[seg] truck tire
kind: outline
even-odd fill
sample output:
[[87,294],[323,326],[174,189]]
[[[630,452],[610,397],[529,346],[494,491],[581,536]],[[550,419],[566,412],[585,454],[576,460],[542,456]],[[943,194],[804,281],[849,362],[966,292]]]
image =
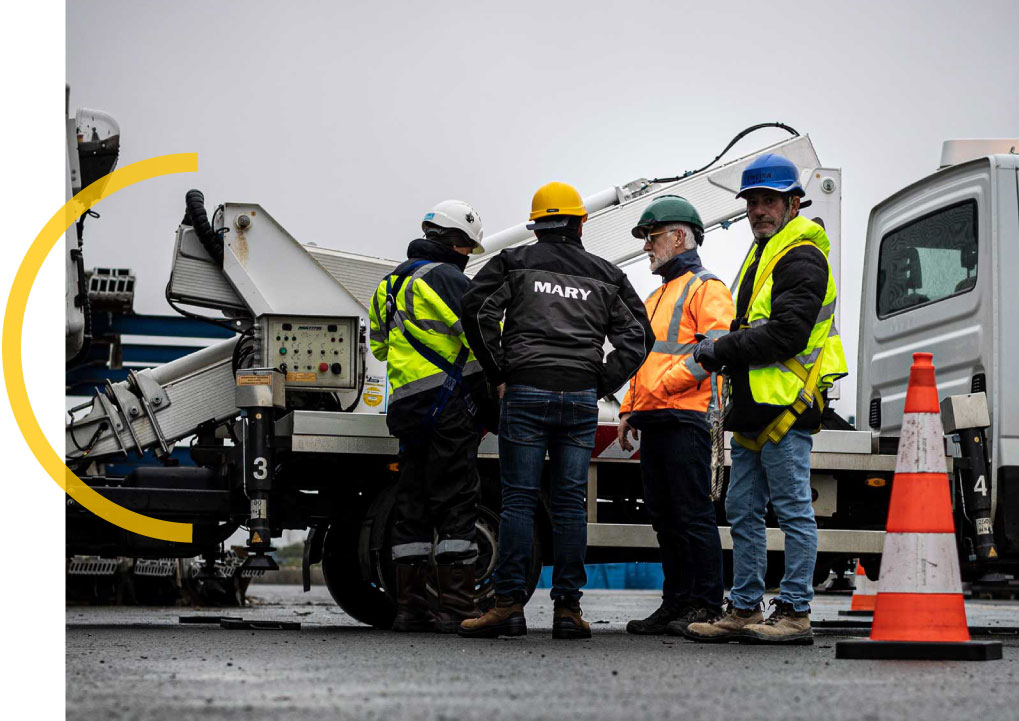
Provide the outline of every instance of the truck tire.
[[[349,615],[361,622],[380,628],[389,628],[395,615],[395,568],[389,552],[396,487],[392,483],[376,495],[362,512],[355,512],[330,524],[323,542],[322,570],[327,587],[337,604]],[[498,554],[497,542],[499,514],[485,503],[492,502],[491,488],[483,481],[482,499],[479,504],[476,537],[479,548],[476,601],[483,606],[494,595],[492,577]],[[539,532],[535,530],[533,561],[527,577],[527,599],[532,595],[540,577],[542,552]],[[436,594],[435,586],[429,585],[430,594]]]
[[364,573],[359,555],[359,540],[363,525],[367,519],[366,513],[355,512],[333,521],[328,527],[323,543],[322,568],[325,583],[332,597],[343,610],[357,621],[380,628],[389,628],[395,615],[395,603],[387,594],[383,587],[373,581],[370,573]]

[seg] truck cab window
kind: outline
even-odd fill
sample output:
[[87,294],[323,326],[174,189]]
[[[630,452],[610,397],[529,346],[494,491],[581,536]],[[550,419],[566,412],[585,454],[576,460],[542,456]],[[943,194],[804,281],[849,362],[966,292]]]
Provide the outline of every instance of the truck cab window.
[[977,205],[975,200],[968,200],[931,213],[885,235],[880,244],[877,296],[877,311],[880,318],[938,301],[971,290],[976,284],[978,250],[977,241]]

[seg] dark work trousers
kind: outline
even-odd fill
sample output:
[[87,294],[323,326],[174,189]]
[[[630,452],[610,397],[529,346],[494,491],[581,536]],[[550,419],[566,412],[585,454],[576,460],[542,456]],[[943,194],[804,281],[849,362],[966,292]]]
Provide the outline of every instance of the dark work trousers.
[[660,546],[664,573],[663,600],[664,604],[697,604],[720,610],[723,595],[721,546],[714,508],[710,498],[710,433],[692,424],[677,423],[650,427],[641,431],[640,464],[647,509]]
[[437,530],[438,540],[435,550],[436,563],[473,563],[477,556],[475,526],[480,489],[480,482],[477,470],[477,453],[480,437],[473,417],[469,414],[460,398],[453,398],[432,428],[430,434],[401,439],[402,452],[395,504],[395,521],[391,538],[393,559],[398,562],[418,562],[426,559],[432,551],[433,533]]

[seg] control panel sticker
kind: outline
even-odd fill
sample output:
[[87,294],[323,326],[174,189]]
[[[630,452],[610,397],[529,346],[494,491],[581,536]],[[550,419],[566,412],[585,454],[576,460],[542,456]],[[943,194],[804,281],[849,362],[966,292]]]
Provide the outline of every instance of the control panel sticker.
[[271,377],[267,375],[241,375],[236,377],[236,385],[241,386],[268,385],[272,385]]
[[376,407],[382,403],[384,396],[381,388],[377,387],[367,387],[362,395],[365,404],[371,407]]
[[313,372],[287,372],[287,382],[310,382],[314,383],[317,379],[317,374]]

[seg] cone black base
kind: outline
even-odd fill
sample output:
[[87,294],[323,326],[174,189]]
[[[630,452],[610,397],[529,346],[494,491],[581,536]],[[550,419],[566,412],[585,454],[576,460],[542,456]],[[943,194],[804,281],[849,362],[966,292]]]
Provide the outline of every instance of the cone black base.
[[867,616],[872,617],[874,613],[873,610],[839,610],[837,615],[844,616]]
[[994,641],[937,642],[848,640],[836,642],[836,659],[877,659],[982,661],[1002,659],[1002,643]]

